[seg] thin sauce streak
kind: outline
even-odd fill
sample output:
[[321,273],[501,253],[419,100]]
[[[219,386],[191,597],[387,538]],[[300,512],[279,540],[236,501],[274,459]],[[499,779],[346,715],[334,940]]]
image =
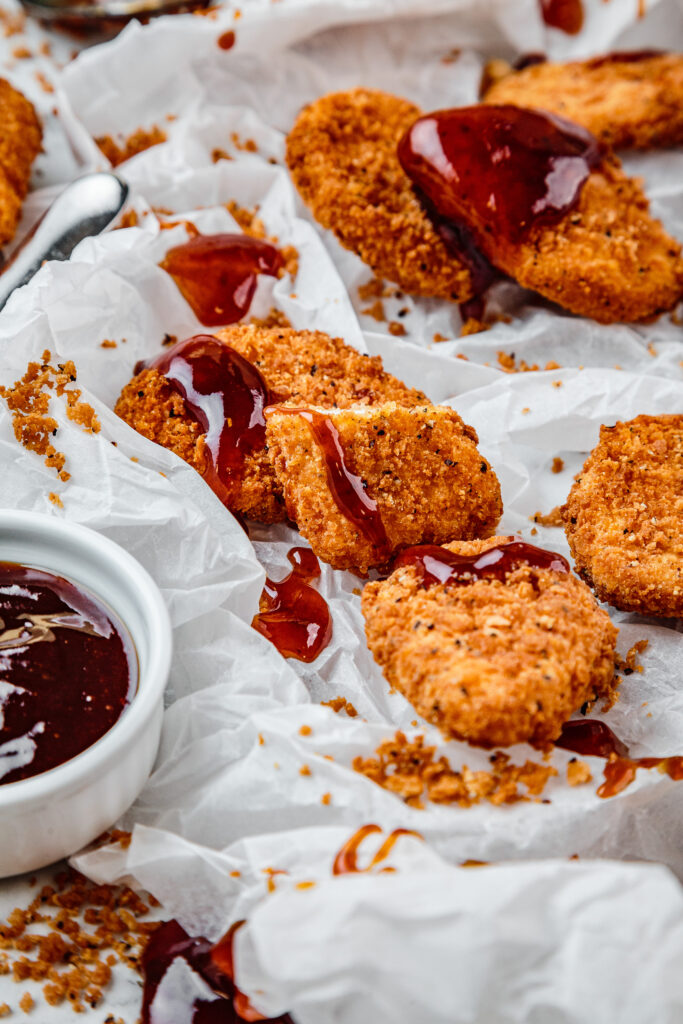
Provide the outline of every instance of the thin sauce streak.
[[603,798],[608,798],[616,795],[624,790],[634,781],[638,768],[655,769],[675,780],[683,780],[683,756],[631,758],[627,747],[605,723],[595,720],[578,720],[565,723],[560,738],[554,742],[556,746],[587,756],[597,756],[608,758],[604,770],[604,781],[597,790],[597,795]]
[[211,335],[197,335],[174,345],[150,362],[138,364],[135,368],[136,374],[145,368],[157,370],[182,397],[188,412],[199,424],[205,433],[205,449],[208,455],[203,470],[204,477],[221,500],[229,506],[233,500],[243,475],[245,457],[265,446],[265,424],[264,409],[274,398],[258,369],[235,350]]
[[570,35],[577,35],[581,30],[584,23],[584,9],[582,0],[540,0],[541,14],[543,20],[548,27],[556,28]]
[[391,548],[377,503],[368,493],[361,478],[350,469],[339,433],[329,416],[323,413],[305,408],[284,408],[278,409],[280,413],[298,415],[308,423],[314,438],[321,451],[325,463],[328,486],[339,510],[359,531],[370,543],[379,557],[388,556]]
[[320,566],[317,558],[311,550],[303,547],[294,547],[286,555],[293,569],[280,583],[267,578],[259,603],[259,612],[252,621],[252,627],[273,643],[284,657],[290,657],[308,663],[312,662],[329,643],[332,635],[332,620],[328,605],[322,596],[310,584],[320,577]]
[[405,566],[414,567],[420,576],[423,586],[427,588],[438,584],[467,583],[477,579],[491,579],[504,580],[508,574],[523,566],[563,573],[569,573],[569,564],[563,556],[520,541],[511,540],[507,543],[497,545],[475,555],[465,555],[457,554],[437,545],[421,545],[407,548],[396,556],[392,564],[392,571]]
[[225,325],[237,322],[248,312],[254,294],[258,273],[276,277],[283,265],[282,256],[273,245],[245,234],[199,235],[168,251],[160,266],[169,273],[200,322],[207,326]]
[[[359,867],[357,861],[358,850],[367,836],[372,834],[381,833],[382,829],[374,824],[368,824],[359,829],[338,852],[333,863],[332,875],[369,872],[387,858],[399,838],[404,835],[412,835],[422,839],[421,834],[413,830],[399,828],[389,834],[364,869]],[[381,871],[388,871],[391,869],[385,867]]]

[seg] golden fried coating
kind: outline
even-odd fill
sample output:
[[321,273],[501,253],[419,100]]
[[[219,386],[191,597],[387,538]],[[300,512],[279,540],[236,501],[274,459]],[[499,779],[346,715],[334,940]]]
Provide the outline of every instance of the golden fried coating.
[[[588,699],[610,690],[614,673],[614,654],[617,631],[584,584],[571,574],[522,566],[509,573],[504,581],[482,578],[469,583],[438,584],[425,589],[415,566],[402,566],[385,581],[368,583],[363,590],[362,605],[369,648],[391,686],[399,690],[424,718],[437,725],[445,735],[488,747],[527,741],[542,747],[559,736],[563,722]],[[485,541],[447,544],[448,551],[473,555],[512,538],[495,537]]]
[[645,149],[678,145],[683,142],[683,55],[674,53],[617,54],[567,63],[539,63],[510,74],[495,82],[484,94],[483,102],[541,109],[560,115],[585,127],[609,147]]
[[13,239],[19,220],[22,202],[27,194],[32,163],[41,149],[42,129],[32,104],[6,80],[0,78],[0,246]]
[[347,469],[361,480],[366,494],[376,505],[388,541],[379,549],[339,506],[331,488],[328,460],[305,417],[274,407],[267,417],[267,441],[289,514],[318,557],[337,568],[365,572],[371,566],[385,564],[391,554],[401,548],[420,543],[439,543],[456,538],[469,539],[488,535],[495,527],[502,512],[499,481],[487,461],[477,452],[477,434],[450,407],[426,405],[405,408],[393,403],[331,412],[327,414],[338,436]]
[[[336,408],[390,401],[412,405],[426,400],[422,392],[409,388],[382,368],[381,359],[364,355],[342,341],[320,332],[299,331],[283,328],[269,329],[252,326],[238,326],[217,331],[215,335],[257,366],[269,389],[283,401],[299,403],[314,403],[325,407]],[[201,472],[206,458],[201,427],[188,412],[183,399],[156,370],[143,370],[125,386],[115,408],[116,413],[141,434],[174,452]],[[281,488],[275,475],[268,453],[264,448],[245,457],[238,499],[233,510],[247,517],[265,522],[276,522],[286,518]]]
[[594,589],[598,597],[623,610],[649,615],[683,617],[683,414],[659,416],[642,415],[630,421],[618,423],[613,427],[601,426],[599,443],[589,456],[562,510],[567,538],[579,573]]
[[359,88],[323,96],[302,110],[287,139],[287,161],[294,183],[319,224],[332,230],[343,246],[358,254],[378,276],[391,280],[410,293],[462,302],[473,296],[470,270],[447,250],[416,197],[410,181],[399,164],[396,150],[400,138],[420,115],[420,110],[408,101],[377,91]]

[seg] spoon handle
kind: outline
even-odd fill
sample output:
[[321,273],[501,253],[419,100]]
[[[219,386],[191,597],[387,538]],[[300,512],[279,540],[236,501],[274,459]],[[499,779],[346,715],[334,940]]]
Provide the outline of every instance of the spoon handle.
[[129,192],[128,186],[113,173],[104,171],[87,174],[68,185],[53,203],[16,251],[0,276],[0,309],[3,308],[12,292],[28,282],[47,260],[68,260],[76,245],[86,237],[100,234],[111,225],[124,206]]

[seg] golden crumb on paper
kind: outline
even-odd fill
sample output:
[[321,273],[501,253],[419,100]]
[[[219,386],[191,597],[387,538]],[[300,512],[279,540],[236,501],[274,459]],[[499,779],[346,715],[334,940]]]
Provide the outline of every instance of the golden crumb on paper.
[[549,513],[545,514],[540,511],[538,511],[529,517],[530,521],[545,527],[561,527],[563,523],[562,511],[560,506],[555,506]]
[[139,127],[119,144],[112,136],[108,135],[95,138],[95,142],[113,167],[117,166],[144,151],[167,140],[167,133],[156,124],[147,129]]
[[573,787],[589,783],[592,779],[592,774],[587,763],[576,758],[571,758],[567,765],[567,780],[569,785]]
[[353,704],[344,697],[339,696],[326,701],[322,701],[321,705],[330,707],[334,711],[338,713],[343,711],[351,718],[355,717],[359,714]]

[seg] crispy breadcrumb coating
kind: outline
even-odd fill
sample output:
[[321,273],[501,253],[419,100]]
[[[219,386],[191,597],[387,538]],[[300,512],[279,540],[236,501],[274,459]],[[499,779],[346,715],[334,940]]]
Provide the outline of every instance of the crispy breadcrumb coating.
[[42,128],[32,104],[5,79],[0,78],[0,124],[2,128],[0,135],[0,246],[13,239],[19,221],[22,202],[28,191],[32,163],[41,150]]
[[[289,403],[311,403],[330,408],[342,408],[385,401],[413,404],[427,401],[421,391],[409,388],[383,370],[380,358],[365,356],[338,338],[334,339],[323,333],[280,328],[267,329],[256,326],[238,326],[217,331],[214,336],[231,346],[258,368],[270,390]],[[174,452],[201,473],[205,463],[204,437],[200,425],[187,411],[184,401],[159,372],[153,369],[142,371],[125,386],[115,406],[116,413],[141,434]],[[278,522],[286,517],[281,488],[276,478],[268,453],[266,449],[246,456],[238,499],[233,510],[247,517],[265,522]]]
[[[425,589],[414,566],[401,566],[385,581],[367,583],[361,600],[369,648],[391,686],[399,690],[424,718],[437,725],[444,734],[487,747],[527,741],[542,747],[555,739],[574,710],[611,687],[614,673],[614,654],[617,631],[584,584],[571,574],[523,566],[509,573],[504,581],[480,578],[470,583],[438,584]],[[473,555],[510,539],[496,536],[490,540],[447,544],[448,551]]]
[[420,115],[420,110],[408,101],[377,91],[360,88],[324,96],[302,109],[288,137],[286,158],[294,183],[319,224],[332,230],[343,246],[357,253],[379,277],[390,279],[409,293],[464,302],[473,295],[473,286],[469,268],[447,250],[413,192],[412,184],[398,162],[397,145],[401,137]]
[[609,147],[644,149],[675,146],[683,143],[683,55],[674,53],[617,54],[569,63],[539,63],[510,74],[497,81],[484,93],[483,102],[541,109],[560,115],[585,127]]
[[641,415],[632,420],[601,427],[599,443],[589,456],[562,509],[567,537],[579,573],[594,589],[598,597],[623,610],[658,616],[683,616],[683,414],[659,416]]
[[289,514],[318,557],[338,569],[354,569],[363,573],[370,567],[386,563],[390,554],[404,547],[422,543],[442,543],[450,539],[486,536],[495,528],[502,512],[499,481],[487,461],[477,452],[477,434],[449,407],[427,405],[406,408],[394,403],[332,412],[328,415],[339,436],[348,470],[361,478],[367,495],[375,502],[387,536],[387,550],[378,550],[351,519],[342,512],[331,492],[325,457],[306,420],[301,416],[274,407],[267,417],[267,441]]

